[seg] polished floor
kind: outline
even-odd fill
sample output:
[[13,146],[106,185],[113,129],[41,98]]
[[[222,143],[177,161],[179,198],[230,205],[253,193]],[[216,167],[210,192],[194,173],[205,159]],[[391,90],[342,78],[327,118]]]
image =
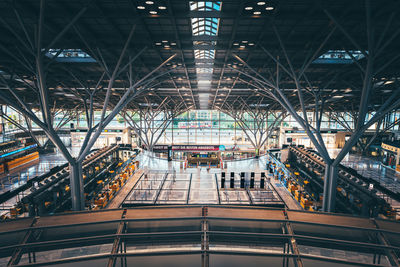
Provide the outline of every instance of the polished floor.
[[[28,180],[46,173],[52,168],[66,163],[67,162],[61,153],[56,152],[48,154],[40,155],[39,163],[32,166],[26,168],[22,168],[21,171],[0,178],[0,194],[17,188],[25,184]],[[16,197],[9,200],[5,202],[0,205],[0,215],[8,213],[10,208],[21,198],[24,196],[25,192],[23,192]],[[76,148],[69,151],[74,155],[79,152]]]
[[[133,203],[162,204],[249,204],[275,203],[283,200],[290,208],[295,209],[299,208],[289,192],[276,181],[271,180],[268,189],[263,191],[257,190],[260,174],[265,168],[267,157],[263,156],[258,159],[249,159],[224,162],[225,166],[223,170],[215,168],[209,170],[205,167],[184,169],[183,162],[175,161],[171,162],[154,157],[149,153],[145,152],[140,154],[137,158],[140,162],[140,166],[148,175],[147,179],[142,179],[137,183],[126,200]],[[400,174],[384,167],[377,160],[352,154],[346,156],[342,164],[355,169],[362,175],[377,180],[387,187],[396,192],[400,192]],[[29,179],[47,172],[50,168],[67,162],[58,152],[53,154],[41,155],[39,164],[28,168],[16,174],[2,178],[0,192],[4,192],[15,188],[23,184]],[[240,183],[239,172],[246,172],[247,177],[252,170],[256,173],[256,189],[248,190],[238,188]],[[226,187],[229,187],[229,172],[235,172],[235,189],[221,189],[220,176],[221,170],[227,173]],[[15,203],[16,198],[2,204],[0,208],[6,211]],[[392,202],[393,207],[400,206],[398,202]],[[338,152],[334,150],[333,155]]]
[[240,188],[240,180],[239,173],[235,173],[235,188],[226,188],[229,184],[229,180],[226,181],[225,188],[221,188],[221,181],[220,170],[216,169],[207,170],[206,168],[198,168],[194,169],[179,170],[181,172],[157,171],[151,171],[145,174],[137,183],[127,198],[124,204],[134,204],[138,205],[151,204],[227,204],[250,205],[274,205],[283,204],[278,195],[267,181],[266,188],[261,189],[259,184],[260,174],[256,175],[255,180],[255,188],[249,188],[248,179],[247,177],[245,188]]
[[[168,162],[167,160],[154,157],[149,153],[142,153],[137,159],[146,174],[136,184],[125,200],[124,205],[175,204],[222,204],[245,205],[284,205],[287,201],[293,201],[291,194],[287,191],[277,190],[275,189],[280,186],[279,182],[274,180],[265,170],[267,157],[263,156],[258,159],[250,159],[237,161],[225,162],[225,169],[204,167],[192,168],[184,168],[184,163],[176,161]],[[261,171],[267,175],[265,188],[260,188]],[[245,187],[240,189],[240,173],[245,171]],[[255,181],[254,188],[250,188],[250,172],[255,172]],[[221,172],[226,172],[226,180],[224,188],[222,188],[221,181]],[[234,188],[230,188],[230,173],[235,172],[234,184]],[[292,207],[297,209],[300,207],[292,204]]]
[[[0,187],[0,193],[14,189],[26,183],[26,181],[36,176],[39,176],[43,174],[48,172],[52,168],[64,164],[67,162],[62,154],[58,152],[47,154],[41,154],[39,159],[39,163],[32,166],[26,168],[22,168],[21,171],[11,174],[7,175],[0,179],[1,186]],[[70,152],[74,156],[76,156],[80,148],[72,147],[68,148]]]
[[[400,173],[395,171],[394,169],[391,169],[382,165],[377,159],[363,156],[356,154],[348,154],[341,163],[343,165],[354,169],[361,175],[367,178],[370,178],[377,181],[382,185],[387,188],[396,193],[400,193]],[[386,196],[379,194],[384,198],[391,204],[394,209],[400,210],[400,202]],[[336,155],[340,150],[331,150],[332,155]]]

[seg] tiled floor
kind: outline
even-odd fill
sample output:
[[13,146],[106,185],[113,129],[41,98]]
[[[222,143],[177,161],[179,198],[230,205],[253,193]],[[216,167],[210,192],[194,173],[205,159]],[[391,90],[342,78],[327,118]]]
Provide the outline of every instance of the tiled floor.
[[[43,155],[41,154],[39,158],[39,163],[24,169],[16,173],[0,178],[0,193],[16,188],[21,185],[25,184],[26,180],[43,174],[48,172],[52,168],[56,166],[61,165],[67,162],[64,157],[61,153],[56,152],[56,153],[45,154]],[[74,147],[68,150],[72,153],[73,157],[79,152],[78,148]]]
[[1,185],[0,192],[7,191],[16,188],[21,185],[25,183],[27,180],[32,178],[36,176],[39,176],[47,172],[52,168],[59,165],[66,163],[66,161],[61,154],[54,153],[52,154],[40,155],[39,162],[38,164],[34,165],[14,174],[8,175],[5,177],[1,178]]
[[387,188],[395,192],[400,193],[400,173],[399,173],[392,169],[385,167],[379,162],[374,159],[351,154],[344,159],[342,163],[344,165],[352,168],[356,170],[360,174],[368,178],[371,178],[378,181]]
[[[62,154],[58,153],[52,153],[50,154],[40,155],[39,162],[38,164],[31,166],[16,173],[0,178],[0,194],[5,192],[19,187],[26,183],[26,181],[34,177],[39,176],[43,174],[48,172],[52,168],[61,165],[67,162],[64,158]],[[0,205],[0,215],[4,214],[9,212],[9,208],[13,206],[17,202],[17,198],[13,198],[5,202]],[[79,152],[76,148],[69,151],[71,151],[74,156],[77,152]]]
[[[348,154],[341,163],[345,166],[355,169],[358,173],[365,177],[373,179],[377,181],[382,185],[387,188],[396,193],[400,193],[400,173],[396,172],[395,170],[385,167],[376,159],[354,154]],[[388,199],[389,203],[396,209],[400,209],[400,203],[392,199]],[[333,157],[341,150],[331,150],[330,152]]]
[[[229,187],[229,175],[231,171],[237,173],[235,180],[235,189],[221,189],[220,180],[221,169],[213,168],[209,170],[205,168],[189,168],[185,170],[180,168],[181,162],[175,161],[171,162],[153,157],[148,153],[143,153],[136,158],[140,161],[140,167],[149,172],[151,177],[141,179],[131,193],[128,199],[135,202],[151,204],[157,199],[156,204],[219,204],[247,204],[252,201],[255,205],[279,199],[276,190],[285,202],[293,202],[290,195],[285,188],[278,190],[279,184],[274,181],[272,191],[246,190],[238,188],[240,183],[239,173],[243,171],[248,173],[252,171],[256,172],[256,181],[255,188],[259,187],[259,173],[264,170],[267,159],[265,156],[258,159],[252,159],[224,162],[226,169],[222,169],[227,173],[226,187]],[[377,180],[387,187],[396,192],[400,192],[400,174],[384,167],[376,160],[356,155],[347,155],[341,164],[355,169],[362,175]],[[62,155],[56,154],[40,155],[40,163],[16,174],[1,179],[0,193],[17,187],[25,183],[27,179],[45,173],[51,168],[66,162]],[[14,200],[3,205],[4,208],[14,204]],[[163,184],[163,177],[166,172],[169,173]],[[331,152],[333,156],[339,152],[335,150]],[[399,203],[393,203],[394,207]],[[176,177],[172,178],[176,172]],[[161,186],[162,190],[158,192]]]
[[[147,169],[148,173],[147,176],[143,176],[138,182],[128,196],[125,204],[222,204],[243,204],[247,205],[252,204],[275,204],[282,203],[278,195],[268,183],[266,189],[260,189],[260,173],[264,169],[266,158],[245,160],[233,162],[228,162],[227,169],[210,168],[209,170],[205,167],[181,169],[179,162],[169,162],[164,159],[160,159],[152,157],[145,153],[138,156],[141,167]],[[252,189],[248,186],[250,178],[248,177],[250,171],[255,171],[255,188]],[[240,179],[239,172],[246,172],[246,189],[240,188]],[[235,172],[235,184],[234,188],[229,188],[229,179],[230,172]],[[227,174],[225,188],[221,188],[221,173],[224,170]]]

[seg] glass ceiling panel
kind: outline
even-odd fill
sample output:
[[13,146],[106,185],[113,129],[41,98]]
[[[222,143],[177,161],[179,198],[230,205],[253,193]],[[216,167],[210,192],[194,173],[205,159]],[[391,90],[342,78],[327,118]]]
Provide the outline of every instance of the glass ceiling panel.
[[191,19],[192,25],[192,29],[194,37],[195,36],[201,35],[205,35],[216,36],[218,32],[219,20],[218,18],[193,18]]
[[190,10],[193,11],[220,11],[221,9],[221,2],[200,1],[191,1],[189,2],[190,6]]
[[[345,50],[328,50],[327,52],[323,54],[315,60],[314,59],[313,63],[320,64],[350,64],[354,62],[355,59],[357,61],[365,57],[363,53],[360,51],[350,51],[346,52]],[[351,56],[349,54],[350,52]]]
[[[198,18],[200,17],[191,18],[192,28],[192,36],[199,36],[203,35],[210,36],[218,36],[218,31],[220,19],[219,18],[205,17],[207,16]],[[213,71],[213,63],[207,64],[196,64],[197,81],[199,88],[206,89],[211,89],[211,78]],[[203,47],[203,49],[195,49],[194,51],[195,59],[206,59],[213,61],[215,57],[215,49],[213,49],[216,45],[216,41],[194,41],[193,44],[201,46],[208,46],[207,48]],[[201,1],[190,1],[189,3],[191,11],[209,11],[220,12],[222,3],[221,2]],[[201,109],[207,109],[210,93],[205,93],[201,95],[199,93],[199,101]]]
[[49,49],[49,50],[45,55],[50,58],[51,58],[59,53],[59,54],[55,60],[55,61],[60,62],[95,62],[97,61],[88,54],[80,49],[64,49],[60,52],[61,49]]
[[194,50],[195,58],[196,59],[214,59],[215,55],[215,50]]

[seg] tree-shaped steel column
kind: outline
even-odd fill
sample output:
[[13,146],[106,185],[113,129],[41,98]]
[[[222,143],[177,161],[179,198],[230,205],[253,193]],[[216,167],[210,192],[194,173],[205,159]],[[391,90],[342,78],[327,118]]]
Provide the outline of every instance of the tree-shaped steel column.
[[[65,27],[52,38],[50,42],[44,44],[45,18],[45,0],[41,0],[38,17],[37,27],[33,27],[33,32],[29,32],[22,20],[20,25],[25,35],[21,36],[4,20],[0,21],[20,42],[14,46],[23,46],[30,54],[12,53],[6,47],[2,46],[0,48],[9,54],[20,63],[20,68],[31,73],[34,83],[29,85],[37,94],[36,105],[41,116],[33,111],[34,105],[26,103],[14,86],[16,79],[6,77],[4,73],[0,73],[0,83],[7,89],[0,92],[0,98],[7,104],[20,112],[23,116],[27,117],[45,132],[48,137],[61,152],[69,163],[72,206],[72,210],[82,210],[86,206],[83,193],[82,162],[91,150],[97,139],[104,129],[119,112],[137,96],[148,89],[149,81],[155,78],[151,76],[176,56],[173,55],[138,81],[133,82],[133,75],[129,76],[129,87],[116,103],[110,103],[112,89],[116,79],[123,79],[126,70],[131,68],[132,64],[144,50],[126,60],[126,56],[130,43],[136,28],[135,24],[131,28],[115,65],[105,61],[99,49],[91,49],[85,39],[74,24],[82,17],[93,1],[89,1],[70,21]],[[84,105],[88,121],[88,130],[82,146],[77,157],[73,157],[61,140],[56,131],[53,121],[50,99],[51,92],[47,83],[49,79],[49,68],[62,51],[61,49],[47,61],[45,56],[71,28],[74,28],[79,38],[91,53],[91,57],[95,58],[101,69],[98,82],[94,84],[89,84],[83,88],[90,94],[89,99],[84,99]],[[99,92],[100,86],[105,93],[104,98],[96,99],[102,104],[100,121],[93,126],[94,110],[94,95]],[[86,101],[90,102],[88,108]]]

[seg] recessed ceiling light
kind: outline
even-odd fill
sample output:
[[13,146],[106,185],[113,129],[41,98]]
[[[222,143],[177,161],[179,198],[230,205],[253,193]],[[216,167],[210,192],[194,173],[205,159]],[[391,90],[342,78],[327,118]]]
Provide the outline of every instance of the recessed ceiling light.
[[262,13],[258,11],[256,11],[252,13],[255,15],[260,15]]
[[171,45],[173,45],[173,46],[177,44],[174,42],[172,42]]
[[245,48],[245,46],[243,45],[241,45],[240,48]]
[[166,40],[161,41],[164,43],[165,43],[169,42]]
[[158,42],[154,44],[158,45],[162,45],[161,44],[160,42]]
[[158,8],[161,10],[165,10],[168,9],[164,6],[159,6]]
[[149,11],[149,13],[154,15],[157,14],[157,11]]
[[245,40],[241,42],[245,43],[249,43],[248,42],[247,40]]
[[254,8],[250,6],[247,7],[245,7],[245,10],[252,10]]
[[269,6],[264,9],[268,10],[270,10],[268,11],[275,9],[273,8],[275,7]]
[[170,48],[170,46],[168,45],[164,45],[165,48]]
[[146,1],[145,3],[149,5],[151,5],[155,3],[152,1]]
[[247,45],[252,46],[254,45],[254,43],[250,43]]
[[238,46],[240,44],[238,43],[233,43],[233,45]]
[[258,2],[257,5],[261,5],[259,6],[264,5],[266,4],[266,3],[262,1]]
[[142,10],[146,8],[143,6],[137,6],[137,9],[141,9]]

